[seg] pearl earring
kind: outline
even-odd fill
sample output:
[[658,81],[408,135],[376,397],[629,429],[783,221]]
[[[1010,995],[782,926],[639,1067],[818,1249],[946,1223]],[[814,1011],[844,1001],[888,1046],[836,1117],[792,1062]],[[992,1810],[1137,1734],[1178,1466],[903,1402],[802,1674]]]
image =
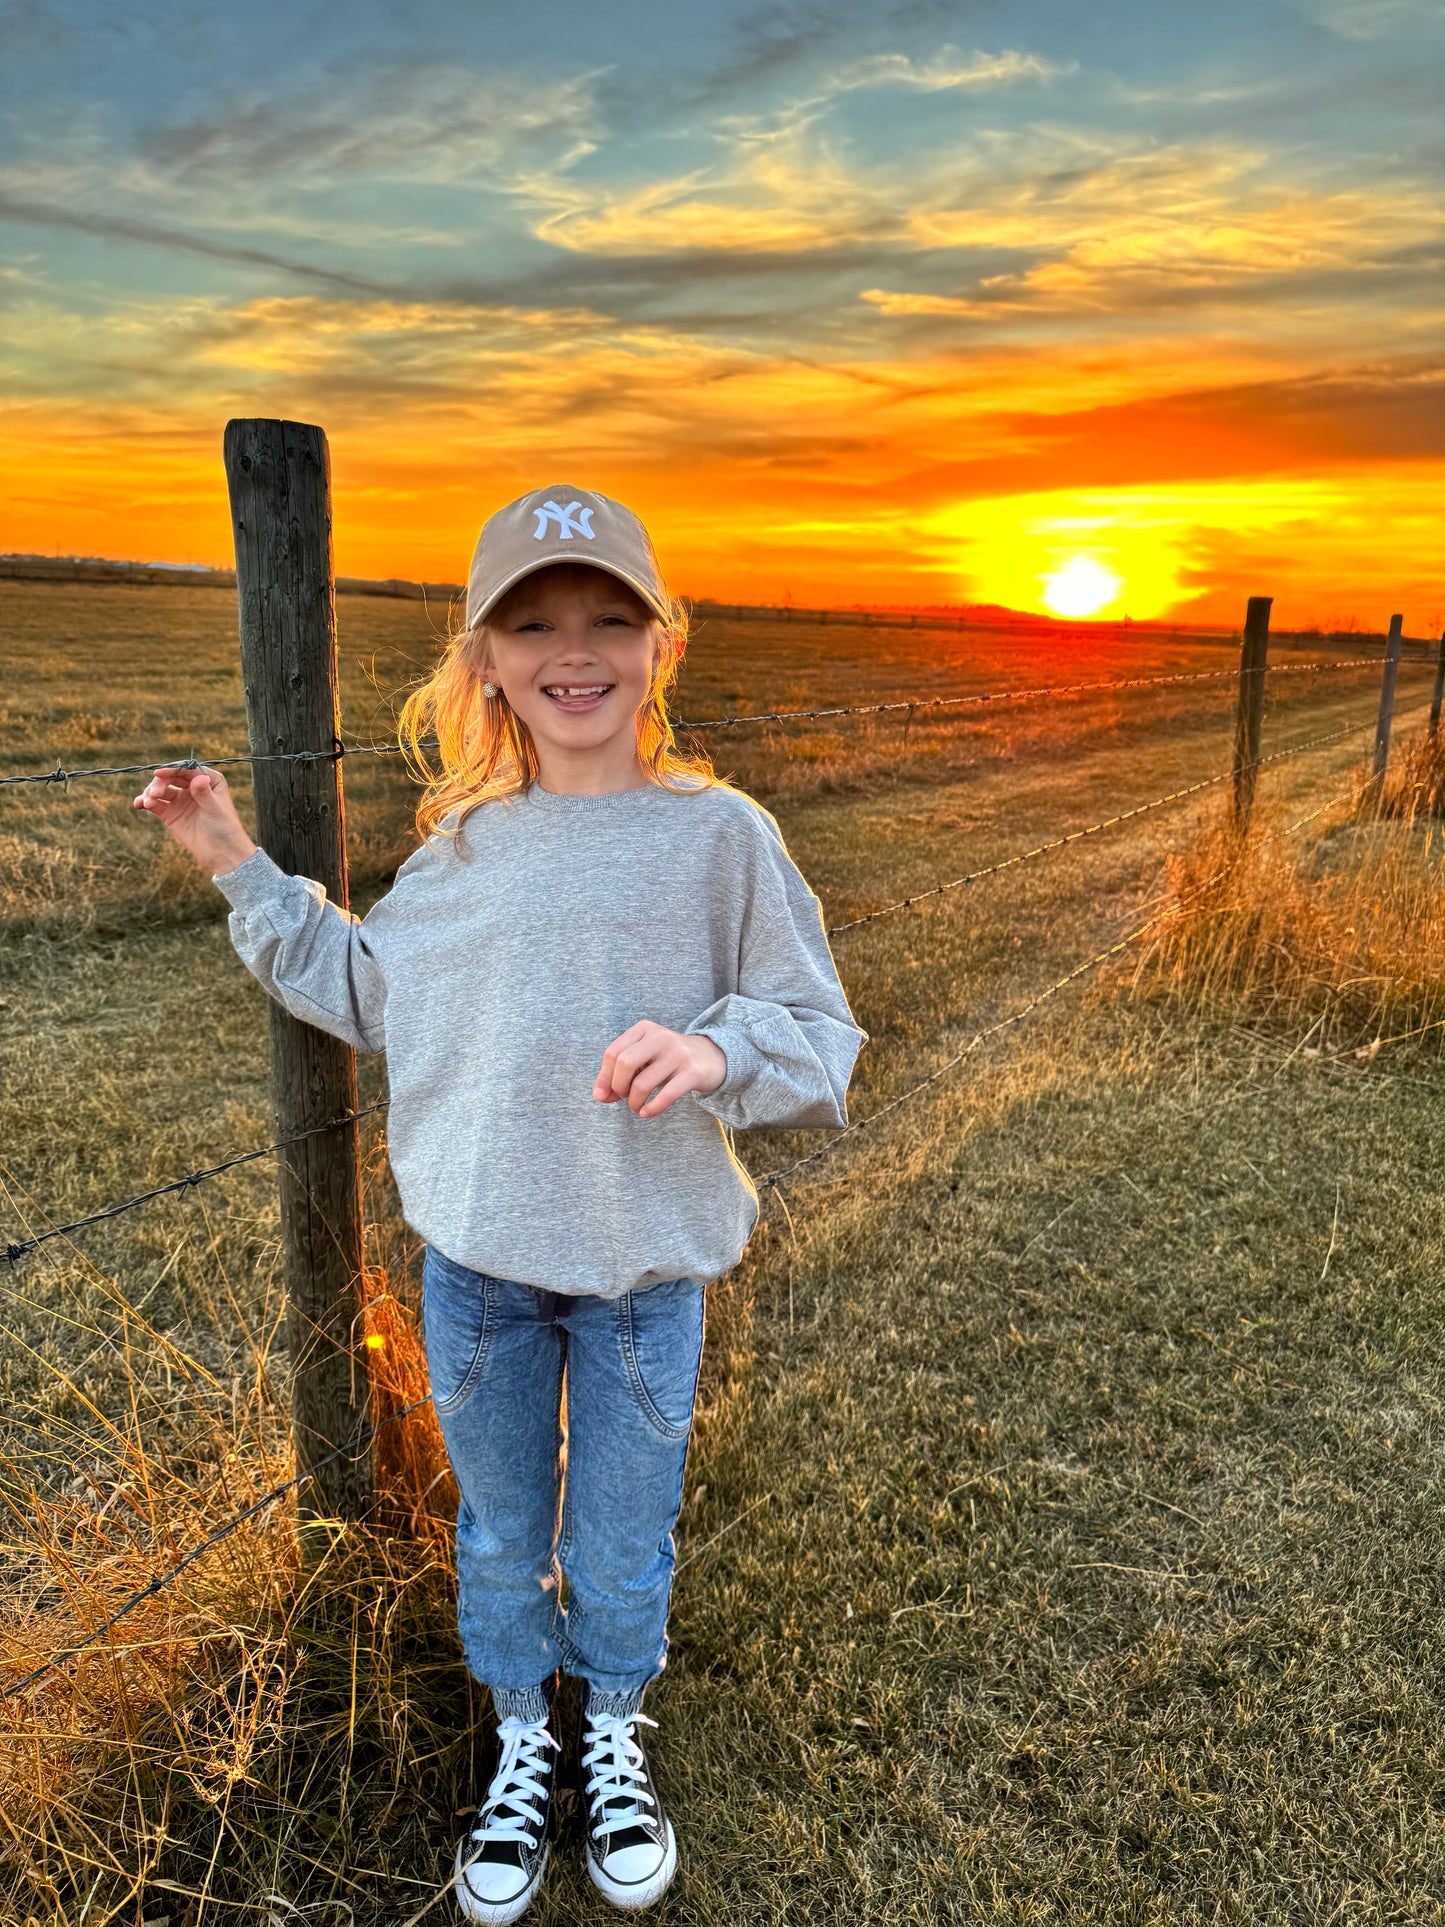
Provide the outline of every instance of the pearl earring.
[[495,698],[499,693],[499,688],[488,680],[483,686],[483,694],[487,699]]

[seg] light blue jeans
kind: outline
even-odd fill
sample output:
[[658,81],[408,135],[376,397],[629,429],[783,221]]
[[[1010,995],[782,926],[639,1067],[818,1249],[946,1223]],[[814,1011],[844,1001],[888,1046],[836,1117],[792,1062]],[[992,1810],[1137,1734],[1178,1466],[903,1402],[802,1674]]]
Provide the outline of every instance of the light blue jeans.
[[499,1715],[541,1716],[543,1691],[557,1667],[587,1682],[590,1708],[620,1715],[639,1709],[644,1688],[665,1666],[674,1545],[704,1334],[704,1285],[687,1277],[666,1281],[615,1299],[560,1294],[470,1270],[428,1246],[423,1269],[424,1332],[434,1403],[460,1493],[456,1541],[459,1631],[468,1667],[491,1691]]

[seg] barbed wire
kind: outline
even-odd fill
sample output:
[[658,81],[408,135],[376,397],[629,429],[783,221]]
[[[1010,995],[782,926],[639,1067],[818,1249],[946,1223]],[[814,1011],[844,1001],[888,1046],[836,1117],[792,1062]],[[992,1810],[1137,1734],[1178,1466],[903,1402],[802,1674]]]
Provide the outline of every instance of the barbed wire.
[[1224,680],[1235,681],[1247,676],[1295,673],[1319,673],[1381,664],[1382,656],[1333,662],[1297,664],[1267,664],[1257,668],[1234,667],[1211,672],[1184,672],[1153,677],[1119,679],[1060,685],[1040,685],[1017,690],[981,692],[964,696],[891,700],[884,703],[763,713],[715,719],[694,723],[675,722],[675,727],[689,731],[792,720],[944,707],[995,705],[1034,700],[1045,697]]
[[133,1592],[107,1619],[69,1647],[47,1659],[1,1693],[0,1698],[11,1698],[99,1642],[126,1616],[170,1586],[197,1559],[286,1494],[301,1487],[328,1466],[350,1455],[354,1464],[379,1433],[432,1401],[429,1393],[369,1427],[358,1439],[325,1455],[302,1472],[275,1487],[221,1525],[161,1573],[153,1576],[147,1584]]
[[[58,756],[55,769],[47,772],[0,777],[0,786],[20,784],[60,784],[67,788],[70,781],[89,777],[125,774],[154,774],[162,768],[200,769],[279,761],[339,761],[349,754],[375,754],[400,753],[401,745],[348,745],[333,737],[333,748],[326,751],[312,751],[239,754],[198,760],[193,749],[188,756],[129,766],[87,767],[71,770],[64,769]],[[433,740],[420,745],[431,749],[438,746]]]
[[1121,953],[1174,912],[1176,906],[1169,905],[1119,941],[1098,952],[1044,989],[1017,1011],[977,1032],[965,1047],[937,1069],[896,1098],[865,1117],[850,1123],[824,1146],[789,1165],[756,1180],[758,1190],[778,1187],[783,1179],[831,1152],[844,1138],[866,1129],[957,1067],[992,1038],[1020,1024],[1037,1009],[1083,977]]
[[[674,718],[673,729],[689,733],[710,729],[850,715],[877,714],[906,709],[910,712],[941,707],[1003,705],[1057,696],[1236,679],[1246,676],[1328,672],[1380,665],[1382,656],[1300,664],[1268,664],[1256,669],[1228,669],[983,692],[951,697],[899,699],[878,703],[770,712],[689,722]],[[0,777],[0,786],[31,784],[68,786],[71,780],[125,774],[155,774],[160,768],[218,768],[278,761],[339,761],[347,756],[404,754],[403,744],[353,744],[334,737],[330,750],[244,754],[198,759],[193,749],[187,757],[133,765],[65,769],[58,755],[53,770]],[[418,741],[417,749],[438,749],[435,738]]]
[[[855,919],[829,927],[825,934],[829,938],[944,893],[990,878],[1022,864],[1230,780],[1236,773],[1233,767],[1084,827],[1044,842],[964,876],[884,906]],[[1258,769],[1285,758],[1367,731],[1375,725],[1362,722],[1290,747],[1240,766],[1240,770]]]
[[[847,921],[826,927],[828,939],[904,908],[912,907],[933,897],[985,879],[1229,780],[1236,772],[1231,768],[1075,831],[1047,841],[967,875]],[[380,1098],[370,1106],[183,1177],[104,1210],[17,1241],[8,1242],[2,1253],[12,1270],[19,1259],[49,1241],[129,1211],[170,1193],[186,1191],[225,1171],[262,1158],[313,1135],[354,1123],[388,1107]],[[1258,769],[1368,730],[1373,724],[1361,722],[1284,748],[1239,767],[1243,770]]]
[[270,1155],[290,1145],[363,1119],[386,1107],[384,1100],[378,1099],[371,1105],[285,1138],[265,1147],[233,1157],[206,1169],[189,1173],[179,1179],[104,1210],[6,1245],[3,1255],[13,1269],[19,1258],[55,1238],[122,1214],[169,1193],[186,1191],[223,1172]]
[[[1101,950],[1052,983],[1015,1012],[978,1032],[958,1054],[899,1096],[862,1119],[848,1125],[816,1151],[756,1180],[758,1190],[777,1188],[783,1178],[828,1154],[845,1138],[869,1126],[943,1077],[994,1037],[1022,1023],[1032,1013],[1086,975],[1101,967],[1165,922],[1193,905],[1225,877],[1240,859],[1236,855],[1186,896],[1168,903],[1123,938]],[[1260,842],[1291,835],[1356,792],[1353,784],[1286,828],[1267,832]]]
[[[104,1622],[6,1688],[0,1698],[12,1698],[99,1642],[126,1616],[170,1586],[194,1562],[253,1517],[315,1476],[320,1470],[351,1453],[354,1463],[384,1429],[433,1402],[430,1392],[370,1426],[357,1440],[328,1454],[312,1466],[275,1487],[228,1520],[147,1584],[133,1592]],[[833,1151],[844,1140],[869,1127],[953,1071],[992,1038],[1018,1026],[1043,1005],[1132,946],[1184,907],[1179,901],[1167,904],[1122,938],[1095,953],[1034,996],[1018,1010],[979,1031],[960,1052],[890,1102],[844,1128],[818,1150],[755,1180],[758,1191],[777,1189],[782,1198],[781,1181]],[[1290,834],[1352,793],[1346,789],[1286,831],[1268,834]],[[1216,884],[1230,867],[1228,863],[1191,894],[1191,903]]]

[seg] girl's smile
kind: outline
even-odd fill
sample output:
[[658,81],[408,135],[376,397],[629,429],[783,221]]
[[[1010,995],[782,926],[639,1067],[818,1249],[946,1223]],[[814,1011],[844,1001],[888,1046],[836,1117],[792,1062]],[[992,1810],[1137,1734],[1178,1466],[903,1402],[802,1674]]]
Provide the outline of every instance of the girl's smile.
[[584,564],[557,564],[522,579],[499,604],[486,623],[489,675],[534,740],[544,788],[588,792],[635,786],[642,771],[637,758],[636,716],[648,697],[655,666],[655,644],[649,611],[627,584],[602,569]]
[[563,685],[544,686],[544,694],[551,698],[558,707],[567,713],[585,713],[599,706],[616,685],[611,683],[602,683],[589,686]]

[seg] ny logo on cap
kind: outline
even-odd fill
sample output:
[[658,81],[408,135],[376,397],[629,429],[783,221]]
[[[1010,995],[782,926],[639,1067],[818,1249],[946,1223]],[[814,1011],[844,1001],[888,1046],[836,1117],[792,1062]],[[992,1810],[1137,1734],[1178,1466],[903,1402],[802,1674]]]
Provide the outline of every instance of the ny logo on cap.
[[579,533],[590,540],[595,539],[590,523],[593,509],[575,500],[564,506],[551,500],[534,509],[537,521],[533,539],[542,540],[546,533],[549,521],[555,521],[558,539],[566,540]]

